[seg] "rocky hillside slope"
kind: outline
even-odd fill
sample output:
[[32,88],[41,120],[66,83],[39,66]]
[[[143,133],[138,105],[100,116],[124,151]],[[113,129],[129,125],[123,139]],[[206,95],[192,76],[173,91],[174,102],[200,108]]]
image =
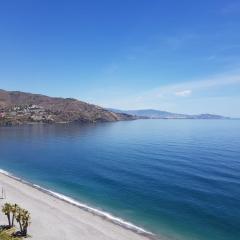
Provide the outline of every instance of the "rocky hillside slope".
[[132,120],[135,118],[130,115],[122,113],[115,113],[95,105],[90,104],[71,98],[59,98],[46,96],[38,94],[34,94],[16,91],[10,91],[0,90],[0,125],[9,125],[33,122],[40,122],[53,123],[64,122],[68,123],[73,122],[107,122],[125,120]]

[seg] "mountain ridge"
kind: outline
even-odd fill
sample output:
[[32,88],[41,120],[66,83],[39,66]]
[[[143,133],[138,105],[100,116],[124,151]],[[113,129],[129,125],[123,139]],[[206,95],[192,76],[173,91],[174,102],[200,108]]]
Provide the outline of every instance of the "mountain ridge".
[[131,120],[136,119],[132,116],[124,113],[115,113],[96,105],[87,103],[73,98],[69,98],[51,97],[45,95],[16,91],[8,91],[0,89],[0,125],[14,125],[19,124],[39,122],[48,123],[61,123],[84,122],[88,123],[93,122],[109,122],[125,120]]
[[172,112],[157,110],[153,109],[149,109],[129,110],[122,110],[110,108],[108,109],[110,110],[117,113],[124,113],[128,114],[141,118],[160,119],[229,119],[231,118],[219,115],[206,113],[202,114],[195,114],[197,115],[188,114],[172,113]]

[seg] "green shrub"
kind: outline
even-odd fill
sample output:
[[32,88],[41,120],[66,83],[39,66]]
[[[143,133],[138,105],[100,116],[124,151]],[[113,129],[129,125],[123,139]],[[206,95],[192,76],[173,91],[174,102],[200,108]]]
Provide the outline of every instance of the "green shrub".
[[14,231],[14,229],[10,229],[6,230],[1,230],[0,233],[0,240],[20,240],[20,238],[16,238],[11,236]]

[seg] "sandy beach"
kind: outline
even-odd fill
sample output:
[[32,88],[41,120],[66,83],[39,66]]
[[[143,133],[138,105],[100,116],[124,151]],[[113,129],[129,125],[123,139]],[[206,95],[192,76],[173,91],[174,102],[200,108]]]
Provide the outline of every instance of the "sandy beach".
[[[6,192],[6,199],[1,199],[1,206],[6,202],[16,203],[30,211],[31,215],[31,224],[29,228],[30,239],[37,240],[106,240],[148,240],[152,238],[151,236],[148,237],[127,229],[93,213],[84,210],[67,202],[50,195],[31,186],[15,179],[0,172],[0,187],[3,187]],[[7,224],[7,219],[1,212],[0,224]]]

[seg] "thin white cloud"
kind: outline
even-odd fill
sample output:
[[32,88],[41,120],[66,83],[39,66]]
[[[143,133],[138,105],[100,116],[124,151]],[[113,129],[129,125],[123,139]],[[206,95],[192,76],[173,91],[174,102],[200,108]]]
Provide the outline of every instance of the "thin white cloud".
[[182,97],[186,97],[190,95],[191,95],[192,91],[193,90],[182,90],[184,91],[179,91],[175,92],[175,95],[178,96]]
[[[214,100],[217,97],[216,90],[220,93],[222,99],[225,99],[227,105],[229,96],[224,96],[224,92],[223,89],[234,86],[240,86],[240,72],[230,72],[226,73],[208,77],[209,78],[200,79],[193,81],[187,81],[180,83],[176,84],[164,85],[157,88],[152,89],[135,94],[131,91],[124,95],[122,91],[117,91],[116,94],[112,90],[111,93],[112,93],[111,102],[109,102],[109,98],[98,104],[102,105],[106,107],[110,107],[122,109],[130,109],[153,108],[176,112],[190,113],[196,111],[200,112],[206,107],[205,111],[214,112],[210,107],[208,109],[206,106],[206,99],[211,99],[210,95],[211,91],[214,93],[212,97]],[[239,110],[236,110],[234,114],[237,115]],[[194,108],[194,101],[198,103]],[[214,103],[218,106],[217,99]],[[219,109],[218,114],[222,113]],[[207,96],[204,95],[207,91]],[[105,95],[106,97],[106,91],[104,91]]]
[[142,100],[151,98],[152,99],[162,97],[160,98],[179,95],[188,95],[192,93],[193,91],[196,92],[202,91],[202,90],[216,87],[225,86],[236,84],[240,84],[240,74],[239,72],[237,73],[229,73],[221,74],[213,76],[203,79],[201,79],[193,81],[188,81],[177,84],[165,85],[162,86],[151,90],[141,94],[138,98]]
[[[187,81],[177,84],[164,85],[141,93],[137,95],[126,96],[123,98],[118,98],[112,99],[111,103],[111,107],[115,106],[116,107],[123,108],[127,109],[152,107],[156,108],[160,108],[164,107],[166,109],[173,104],[175,105],[179,103],[176,98],[183,97],[180,99],[185,99],[184,96],[189,96],[186,100],[198,95],[200,93],[204,93],[208,90],[219,88],[226,87],[234,85],[240,85],[240,72],[231,72],[229,73],[225,73],[208,77],[209,78],[200,79],[193,81]],[[109,103],[106,102],[102,104],[109,107]]]

